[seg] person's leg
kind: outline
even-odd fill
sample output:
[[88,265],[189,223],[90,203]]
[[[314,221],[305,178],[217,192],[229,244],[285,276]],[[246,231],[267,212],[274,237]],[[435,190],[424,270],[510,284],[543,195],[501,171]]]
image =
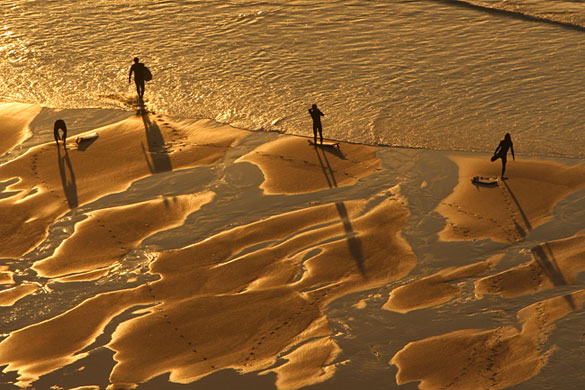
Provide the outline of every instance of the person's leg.
[[146,82],[142,81],[140,83],[140,91],[139,95],[141,100],[142,100],[144,95],[145,89],[145,83]]
[[141,92],[140,84],[139,81],[135,80],[136,89],[137,93],[139,99],[142,99]]
[[315,124],[313,124],[314,141],[314,144],[317,144],[317,132],[318,126]]
[[320,137],[320,141],[322,145],[323,143],[322,128],[321,124],[320,126],[319,124],[318,129]]
[[54,129],[54,137],[57,144],[58,144],[59,138],[59,127],[55,126]]
[[502,165],[501,178],[504,179],[505,175],[504,177],[506,167],[507,159],[505,157],[501,157]]

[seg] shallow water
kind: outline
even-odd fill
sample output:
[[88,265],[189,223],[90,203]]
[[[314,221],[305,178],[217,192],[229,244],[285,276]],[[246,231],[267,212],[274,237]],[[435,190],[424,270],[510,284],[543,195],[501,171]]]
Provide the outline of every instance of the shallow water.
[[[584,157],[585,136],[581,130],[585,77],[581,69],[581,43],[584,32],[578,29],[584,14],[582,2],[517,1],[513,2],[481,1],[471,8],[458,1],[298,1],[278,2],[254,1],[60,1],[18,0],[0,4],[4,17],[0,26],[0,100],[38,103],[52,107],[126,107],[136,91],[126,80],[132,57],[139,56],[153,71],[155,79],[146,86],[148,103],[153,110],[185,117],[206,117],[247,129],[269,129],[307,135],[312,132],[307,107],[316,102],[326,115],[324,121],[325,137],[365,143],[448,150],[492,151],[505,132],[512,133],[518,154]],[[531,20],[526,14],[561,23],[554,24]],[[508,12],[490,12],[492,8]]]

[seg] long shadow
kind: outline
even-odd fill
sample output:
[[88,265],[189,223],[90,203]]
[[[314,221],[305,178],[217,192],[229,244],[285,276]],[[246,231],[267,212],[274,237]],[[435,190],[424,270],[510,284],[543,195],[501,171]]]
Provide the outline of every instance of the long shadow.
[[68,149],[64,149],[64,155],[61,154],[61,148],[57,145],[58,157],[58,162],[62,185],[67,200],[68,206],[72,209],[78,206],[78,198],[75,175],[73,169],[67,150]]
[[504,185],[511,197],[520,213],[527,228],[529,232],[530,230],[531,232],[532,228],[531,224],[523,210],[521,206],[516,197],[510,188],[505,180],[503,181],[502,181]]
[[[550,281],[552,282],[554,286],[566,286],[568,283],[561,271],[559,267],[549,243],[544,243],[532,249],[532,253],[534,258]],[[576,310],[576,305],[571,295],[565,295],[564,298],[573,310]]]
[[[568,283],[561,271],[555,258],[553,251],[548,243],[544,243],[532,249],[532,253],[537,263],[554,286],[566,286]],[[503,183],[519,211],[528,230],[531,231],[532,227],[518,200],[505,180]],[[572,297],[565,295],[564,298],[573,310],[577,309],[575,303]],[[520,226],[516,223],[517,229],[522,230]]]
[[160,129],[156,123],[150,121],[149,115],[146,111],[142,111],[142,117],[146,134],[148,151],[145,148],[143,143],[142,146],[143,152],[151,173],[159,173],[171,171],[172,167],[171,161]]
[[[347,242],[350,253],[354,260],[363,278],[366,278],[366,273],[364,265],[364,258],[362,245],[360,239],[358,238],[353,230],[348,214],[347,210],[343,202],[336,202],[335,205],[342,222],[347,237]],[[330,188],[338,187],[334,174],[334,172],[323,149],[315,145],[315,151],[326,179]],[[323,159],[320,154],[319,149],[323,154]],[[340,151],[342,158],[345,158]]]
[[343,202],[336,202],[335,204],[343,224],[343,226],[347,236],[348,236],[347,241],[350,253],[354,259],[362,277],[366,278],[366,273],[364,265],[364,260],[365,262],[361,241],[353,230],[346,208]]
[[314,147],[315,151],[321,167],[323,171],[325,178],[327,181],[329,187],[332,188],[337,187],[337,184],[335,178],[334,173],[325,154],[323,152],[324,161],[325,159],[326,165],[323,161],[319,152],[320,149],[316,146]]
[[341,149],[333,146],[323,145],[315,145],[315,147],[322,151],[324,156],[326,152],[336,156],[337,157],[341,159],[346,160],[346,158]]

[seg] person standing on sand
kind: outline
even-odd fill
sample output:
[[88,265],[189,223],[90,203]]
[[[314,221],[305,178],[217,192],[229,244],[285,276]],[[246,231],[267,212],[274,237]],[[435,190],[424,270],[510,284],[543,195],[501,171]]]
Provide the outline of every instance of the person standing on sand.
[[144,64],[139,62],[139,57],[134,57],[134,63],[131,67],[129,73],[129,83],[131,82],[132,74],[134,72],[134,82],[135,82],[138,95],[140,101],[143,101],[143,97],[145,89],[145,68]]
[[510,148],[513,159],[515,160],[513,145],[510,134],[506,132],[504,139],[500,141],[500,142],[494,153],[494,154],[491,158],[492,163],[499,158],[502,160],[502,166],[501,177],[503,180],[507,178],[504,177],[507,160],[507,153]]
[[[65,149],[66,147],[67,128],[64,120],[60,119],[54,122],[54,137],[58,147],[59,141],[59,139],[62,139],[64,147]],[[62,137],[60,137],[59,132],[61,129],[63,133]]]
[[323,144],[322,128],[321,119],[320,117],[325,115],[318,109],[316,104],[313,104],[311,108],[308,110],[312,118],[313,122],[314,144],[317,144],[317,131],[319,132],[320,140],[321,144]]

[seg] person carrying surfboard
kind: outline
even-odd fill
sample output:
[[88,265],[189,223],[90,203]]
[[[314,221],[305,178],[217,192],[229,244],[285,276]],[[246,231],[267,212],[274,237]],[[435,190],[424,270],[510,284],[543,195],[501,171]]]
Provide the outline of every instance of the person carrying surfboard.
[[129,85],[132,77],[132,73],[134,73],[134,80],[139,98],[142,102],[145,89],[145,81],[147,77],[147,72],[146,68],[144,64],[139,62],[139,57],[134,57],[134,63],[131,67],[129,73]]
[[511,150],[512,158],[515,160],[513,145],[510,134],[506,132],[504,139],[500,141],[500,142],[494,153],[494,154],[491,158],[492,163],[499,158],[502,162],[501,178],[504,179],[506,178],[504,176],[506,167],[508,150]]
[[313,104],[311,108],[308,110],[312,118],[313,122],[314,144],[317,144],[317,130],[319,133],[320,139],[320,143],[323,144],[322,127],[321,121],[320,117],[325,115],[318,109],[316,104]]

